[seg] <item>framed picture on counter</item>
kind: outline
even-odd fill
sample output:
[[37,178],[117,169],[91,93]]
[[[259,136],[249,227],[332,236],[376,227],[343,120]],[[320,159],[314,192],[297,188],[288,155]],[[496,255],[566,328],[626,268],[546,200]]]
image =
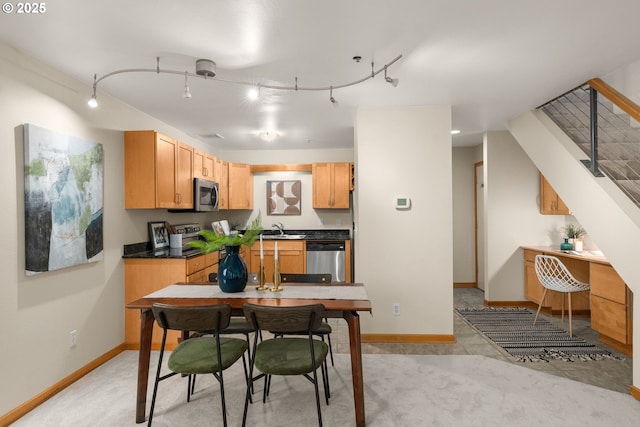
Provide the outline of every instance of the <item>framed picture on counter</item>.
[[169,247],[169,235],[164,222],[148,222],[149,236],[153,251]]

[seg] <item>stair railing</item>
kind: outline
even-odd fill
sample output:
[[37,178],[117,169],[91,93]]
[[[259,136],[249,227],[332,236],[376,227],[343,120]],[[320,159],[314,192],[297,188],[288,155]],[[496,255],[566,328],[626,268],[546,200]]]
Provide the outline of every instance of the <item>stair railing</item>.
[[545,112],[591,159],[582,161],[594,176],[604,176],[603,171],[640,207],[640,125],[640,106],[608,85],[597,77],[551,100],[538,108]]

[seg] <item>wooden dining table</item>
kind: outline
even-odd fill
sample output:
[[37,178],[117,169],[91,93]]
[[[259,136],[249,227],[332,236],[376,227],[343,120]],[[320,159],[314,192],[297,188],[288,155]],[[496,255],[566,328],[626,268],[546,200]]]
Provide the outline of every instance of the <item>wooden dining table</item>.
[[372,307],[363,284],[359,283],[349,284],[315,284],[311,286],[307,283],[287,283],[281,292],[258,291],[248,285],[245,292],[230,294],[222,293],[217,285],[209,283],[177,283],[168,287],[126,304],[126,309],[140,310],[140,336],[136,404],[136,423],[143,423],[146,419],[146,401],[154,320],[154,316],[151,308],[154,303],[160,303],[184,306],[196,306],[220,304],[229,304],[232,308],[232,315],[243,316],[243,304],[248,303],[270,306],[295,306],[322,303],[325,307],[327,317],[344,319],[348,326],[356,427],[366,426],[365,413],[361,342],[360,320],[358,312],[372,312]]

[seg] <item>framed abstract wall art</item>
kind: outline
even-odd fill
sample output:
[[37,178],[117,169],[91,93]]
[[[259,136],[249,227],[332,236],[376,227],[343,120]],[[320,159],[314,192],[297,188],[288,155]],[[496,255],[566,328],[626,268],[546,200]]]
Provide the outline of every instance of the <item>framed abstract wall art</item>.
[[292,180],[290,181],[267,181],[267,193],[266,197],[267,211],[267,215],[301,215],[301,180]]
[[101,144],[58,133],[30,124],[24,124],[24,199],[25,221],[25,268],[27,276],[101,260],[104,258],[103,247],[103,149]]

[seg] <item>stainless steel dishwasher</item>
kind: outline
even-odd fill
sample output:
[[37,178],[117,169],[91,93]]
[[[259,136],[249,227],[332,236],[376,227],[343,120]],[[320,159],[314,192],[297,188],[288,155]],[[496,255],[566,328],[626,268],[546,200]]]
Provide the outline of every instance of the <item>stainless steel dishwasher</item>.
[[324,274],[331,273],[333,282],[345,282],[346,269],[345,246],[344,241],[308,241],[306,243],[306,271],[310,274]]

